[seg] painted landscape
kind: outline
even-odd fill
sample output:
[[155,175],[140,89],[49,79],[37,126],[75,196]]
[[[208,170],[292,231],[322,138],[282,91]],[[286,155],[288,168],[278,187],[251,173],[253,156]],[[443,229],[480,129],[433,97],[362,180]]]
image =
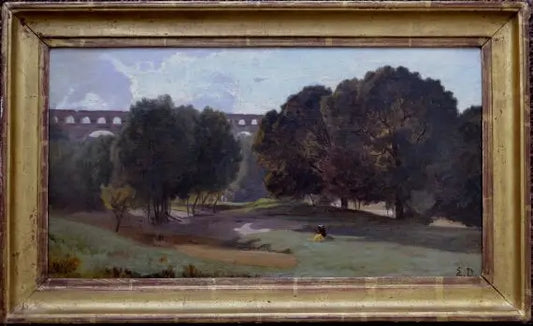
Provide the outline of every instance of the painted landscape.
[[481,68],[479,49],[264,48],[252,49],[53,49],[50,58],[49,159],[49,276],[64,278],[302,277],[439,276],[472,276],[481,274],[482,225]]

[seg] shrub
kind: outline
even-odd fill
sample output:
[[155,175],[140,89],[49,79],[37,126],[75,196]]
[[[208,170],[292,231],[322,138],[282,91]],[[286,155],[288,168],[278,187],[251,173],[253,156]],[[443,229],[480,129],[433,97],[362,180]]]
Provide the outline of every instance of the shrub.
[[175,278],[176,276],[176,274],[174,270],[171,266],[168,266],[167,268],[159,272],[152,274],[144,275],[141,277],[150,278]]
[[197,277],[201,277],[203,276],[201,272],[192,264],[189,264],[185,266],[184,265],[182,273],[182,277],[192,278]]
[[49,273],[57,277],[80,277],[80,273],[76,272],[80,264],[80,260],[75,256],[68,255],[60,257],[55,257],[51,256],[49,260]]

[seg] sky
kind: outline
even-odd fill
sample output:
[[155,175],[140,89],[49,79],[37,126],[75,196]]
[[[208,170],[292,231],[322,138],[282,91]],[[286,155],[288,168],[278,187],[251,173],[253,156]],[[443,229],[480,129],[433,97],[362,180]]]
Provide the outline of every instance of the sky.
[[458,109],[462,111],[472,105],[481,105],[481,50],[472,48],[454,49],[434,48],[430,49],[354,48],[226,48],[197,49],[191,48],[128,48],[124,49],[52,49],[50,57],[50,108],[55,109],[128,110],[131,105],[143,97],[154,98],[162,94],[169,94],[177,106],[191,104],[200,109],[207,106],[229,113],[251,113],[262,114],[271,109],[279,109],[289,96],[310,85],[323,85],[333,90],[342,80],[364,77],[365,73],[385,65],[406,67],[410,70],[419,72],[422,77],[440,80],[445,89],[452,92],[458,101]]

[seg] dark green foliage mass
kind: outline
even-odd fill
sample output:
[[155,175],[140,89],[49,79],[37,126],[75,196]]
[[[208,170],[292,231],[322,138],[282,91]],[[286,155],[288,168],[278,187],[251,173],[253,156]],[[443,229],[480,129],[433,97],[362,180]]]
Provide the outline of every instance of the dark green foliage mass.
[[258,153],[259,163],[266,169],[265,186],[275,197],[288,196],[298,198],[313,194],[340,199],[344,208],[349,200],[365,203],[383,201],[393,208],[397,219],[415,216],[427,217],[437,213],[473,226],[481,224],[481,130],[480,107],[471,108],[459,115],[456,100],[451,92],[445,90],[440,81],[422,77],[406,68],[386,66],[367,73],[363,79],[342,80],[333,93],[321,86],[307,87],[287,100],[280,112],[272,111],[267,113],[256,136],[254,150]]
[[60,208],[65,207],[89,210],[95,210],[102,209],[103,205],[99,197],[100,187],[107,184],[110,181],[113,169],[110,157],[111,148],[114,138],[113,136],[104,136],[96,138],[90,138],[82,142],[72,142],[63,138],[51,140],[50,144],[49,161],[50,165],[49,192],[49,202],[52,207]]
[[338,199],[343,207],[347,207],[349,201],[360,203],[384,202],[395,211],[396,218],[443,216],[470,225],[482,225],[481,149],[482,109],[476,106],[459,113],[456,98],[437,80],[426,78],[405,68],[385,66],[367,73],[362,79],[355,78],[342,81],[334,90],[318,85],[304,87],[296,94],[289,96],[279,111],[273,110],[266,113],[254,138],[244,134],[235,139],[225,114],[208,107],[200,111],[191,106],[175,106],[168,95],[138,101],[131,107],[127,121],[118,137],[101,137],[80,142],[70,141],[58,126],[50,127],[50,205],[60,208],[101,209],[100,188],[111,183],[118,186],[131,186],[135,191],[135,202],[145,209],[149,222],[162,224],[168,220],[171,200],[178,198],[189,204],[191,198],[193,215],[197,204],[213,203],[213,212],[219,199],[231,192],[235,201],[252,201],[269,194],[274,197],[309,198],[314,202],[317,197],[327,204]]
[[192,160],[189,143],[184,130],[178,128],[178,119],[171,98],[167,96],[162,96],[156,99],[142,99],[131,107],[127,122],[122,131],[117,143],[119,163],[126,182],[134,188],[138,197],[145,201],[150,219],[153,212],[153,222],[162,223],[167,221],[169,210],[169,200],[176,195],[175,183],[187,172],[187,167]]
[[251,202],[267,196],[268,194],[264,186],[263,179],[265,175],[264,169],[257,163],[257,154],[252,151],[252,147],[254,139],[252,135],[243,133],[237,137],[241,145],[241,152],[242,158],[237,176],[235,181],[230,188],[232,192],[233,201],[238,202]]
[[59,129],[51,132],[50,159],[50,203],[52,207],[78,209],[102,209],[101,188],[111,183],[118,187],[131,186],[135,191],[135,202],[145,209],[148,220],[152,223],[167,223],[170,212],[170,200],[175,198],[188,199],[192,194],[207,193],[219,193],[226,189],[234,180],[237,174],[241,157],[240,143],[232,136],[230,124],[223,113],[207,108],[200,112],[191,106],[175,107],[168,94],[154,99],[141,99],[131,107],[127,121],[118,137],[106,137],[90,138],[82,142],[69,141]]
[[197,192],[204,191],[214,193],[224,190],[233,180],[237,174],[239,167],[239,163],[242,159],[240,151],[240,144],[233,136],[231,132],[231,126],[227,121],[225,114],[214,110],[210,108],[205,108],[200,114],[194,133],[194,138],[197,144],[194,148],[195,168],[195,183],[194,187]]
[[452,145],[454,154],[436,168],[436,178],[435,189],[437,189],[437,195],[438,201],[434,211],[438,214],[442,214],[449,215],[462,222],[468,225],[481,225],[482,203],[482,110],[480,106],[472,106],[460,114],[456,127],[453,131],[455,136],[454,141]]
[[457,103],[451,92],[445,90],[439,81],[421,78],[419,74],[411,72],[403,67],[393,68],[388,66],[366,74],[360,85],[358,97],[360,105],[351,116],[364,144],[369,146],[372,154],[376,155],[378,168],[382,170],[385,186],[383,190],[386,198],[393,201],[397,218],[404,218],[406,211],[406,203],[410,198],[412,190],[422,188],[426,183],[425,171],[427,166],[448,157],[449,127],[454,125],[457,118]]
[[309,86],[304,88],[298,93],[289,97],[281,107],[281,112],[271,111],[266,114],[261,123],[261,127],[257,133],[253,148],[257,155],[259,163],[268,171],[265,177],[265,185],[269,192],[277,197],[290,196],[300,198],[306,195],[319,194],[324,187],[318,163],[319,159],[324,156],[329,142],[328,135],[320,111],[320,104],[321,98],[331,94],[330,90],[322,86]]
[[153,99],[143,99],[131,107],[127,123],[120,135],[117,144],[120,173],[125,182],[134,188],[138,197],[145,205],[148,217],[154,223],[167,223],[170,210],[170,200],[178,197],[184,199],[194,193],[198,194],[202,192],[217,193],[226,188],[236,176],[241,158],[239,144],[231,134],[231,127],[223,113],[207,108],[200,113],[191,106],[175,107],[168,95]]

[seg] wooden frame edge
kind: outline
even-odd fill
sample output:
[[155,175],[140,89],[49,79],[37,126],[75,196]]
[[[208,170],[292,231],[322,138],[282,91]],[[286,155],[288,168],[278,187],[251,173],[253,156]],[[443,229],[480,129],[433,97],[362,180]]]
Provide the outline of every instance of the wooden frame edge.
[[[0,81],[1,90],[0,99],[0,261],[0,320],[5,320],[8,308],[7,303],[7,277],[6,272],[8,268],[7,261],[8,260],[6,247],[7,239],[7,191],[6,178],[8,161],[7,156],[6,144],[7,138],[7,113],[6,106],[8,105],[7,100],[7,83],[3,77]],[[2,38],[0,62],[1,66],[2,76],[7,76],[9,67],[8,61],[9,55],[8,39],[10,34],[10,13],[6,5],[1,6],[2,26]]]
[[[24,321],[22,322],[33,321],[45,321],[56,320],[53,318],[59,318],[63,319],[65,316],[59,317],[60,316],[55,317],[51,315],[47,317],[43,315],[34,314],[34,319],[28,319],[22,318],[18,311],[18,312],[8,314],[7,321],[12,322],[17,322]],[[0,148],[2,156],[1,168],[3,173],[0,176],[0,187],[7,187],[4,177],[9,165],[6,150],[10,145],[1,145],[5,142],[3,141],[0,144]],[[3,84],[2,87],[3,92],[2,97],[3,102],[2,103],[4,106],[0,107],[0,119],[2,119],[2,127],[6,127],[8,123],[8,116],[4,107],[5,105],[9,105],[8,100],[7,102],[6,94],[9,94],[8,85]],[[2,68],[5,76],[9,76],[9,64],[5,61],[9,60],[8,49],[6,42],[2,42]],[[386,319],[378,319],[381,317],[364,316],[360,314],[356,316],[355,315],[351,316],[347,314],[343,315],[342,319],[351,320],[389,320],[388,315],[385,313],[381,315]],[[94,321],[124,321],[124,319],[122,318],[110,316],[104,316],[100,320],[98,316],[86,316],[79,320],[80,321],[85,321],[89,320]],[[529,309],[525,308],[525,310],[515,311],[512,316],[515,316],[510,319],[519,320],[524,320],[524,318],[529,318],[530,314]],[[5,225],[6,221],[2,218],[2,224],[0,224],[0,241],[7,243],[9,236]],[[0,285],[2,285],[2,282],[7,282],[6,278],[5,280],[6,275],[1,272],[5,272],[4,264],[7,264],[8,254],[9,253],[3,252],[4,256],[2,259],[2,271],[0,271]],[[3,19],[4,26],[3,31],[3,37],[2,35],[4,41],[10,38],[10,27],[8,21]],[[49,280],[47,281],[43,278],[39,278],[37,284],[45,285],[48,281],[48,285],[52,285],[52,287],[47,287],[45,286],[40,288],[39,291],[47,291],[52,289],[54,284]],[[174,321],[198,321],[197,317],[198,318],[203,317],[201,316],[193,316],[189,316],[193,319],[187,319],[190,317],[179,318],[178,319],[174,317]],[[259,317],[258,321],[279,321],[281,317],[271,316],[269,317]],[[446,319],[446,317],[419,316],[420,320],[437,320]],[[9,283],[3,290],[2,294],[4,294],[3,298],[0,297],[0,303],[5,305],[7,300],[1,300],[6,298],[8,294],[3,291],[9,291]],[[2,140],[10,140],[7,134],[10,130],[7,128],[2,128]],[[529,225],[529,219],[530,209],[527,207],[525,207],[525,224]],[[6,196],[2,196],[3,203],[1,203],[5,205],[0,205],[0,210],[7,210],[5,203],[9,200]],[[235,317],[234,321],[243,321],[242,317],[247,319],[245,320],[249,320],[250,315],[244,314],[240,317]],[[49,40],[50,41],[59,43],[51,43],[52,46],[56,45],[61,46],[62,45],[69,45],[63,41]],[[286,318],[285,317],[282,319],[293,320],[301,320],[302,316],[296,314],[292,317]],[[3,15],[10,15],[9,6],[4,6],[2,12]],[[529,286],[525,289],[526,291],[526,297],[530,297],[531,290]],[[523,168],[526,174],[530,173],[526,170],[529,166],[529,162],[526,162]],[[44,88],[40,88],[41,96],[46,93],[46,87],[42,87]],[[46,110],[40,119],[42,119],[43,123],[46,122]],[[524,120],[528,119],[529,110],[526,111],[528,112],[524,112]],[[525,144],[521,144],[521,146],[528,146],[529,139],[524,139]],[[73,314],[71,321],[78,321],[78,317]],[[46,157],[45,149],[40,153],[41,157]],[[203,316],[205,321],[214,321],[209,317]],[[41,56],[39,60],[45,61],[47,60],[46,56]],[[42,129],[40,132],[41,135],[46,135],[46,130]],[[511,318],[511,314],[509,311],[504,319]],[[165,316],[160,317],[167,321],[170,316]],[[40,101],[41,105],[46,105],[46,98],[44,101]],[[525,254],[530,252],[528,248],[524,248]],[[529,130],[529,124],[524,126],[526,131]],[[525,155],[529,154],[529,148],[527,148],[524,154]],[[525,205],[529,204],[529,198],[524,200],[526,200]],[[529,186],[529,179],[524,186],[525,187]],[[227,321],[232,321],[232,319],[228,317],[225,317]],[[326,321],[330,318],[325,318],[323,319],[316,319],[319,320]],[[40,241],[46,241],[46,236],[38,242],[41,243]],[[487,317],[487,320],[495,320],[491,317]],[[6,211],[0,211],[0,215],[3,212],[5,217]],[[47,46],[41,43],[41,44],[42,49]],[[526,238],[529,233],[529,229],[527,230],[527,234],[524,235]],[[2,317],[1,312],[3,311],[0,306],[0,317]],[[529,98],[528,90],[526,89],[527,94],[526,97]],[[473,320],[469,317],[463,320]],[[527,197],[527,190],[523,196]],[[5,251],[7,246],[3,246],[3,250]],[[157,320],[157,318],[151,319],[149,320],[152,321]],[[45,196],[42,193],[43,189],[41,189],[41,196]],[[525,266],[528,271],[530,266]],[[527,69],[527,66],[520,68]],[[43,74],[41,77],[41,83],[43,82],[42,79]],[[525,279],[530,280],[529,276]],[[43,184],[47,182],[42,180]],[[497,317],[493,317],[497,320],[499,320]],[[146,319],[141,318],[140,321],[141,321]],[[45,44],[49,44],[47,40]],[[525,85],[528,85],[527,80]],[[522,77],[522,81],[525,77]],[[407,317],[409,321],[410,317]],[[522,8],[524,6],[519,6]],[[38,35],[36,33],[36,38]],[[397,316],[394,318],[397,319]]]
[[204,48],[243,47],[316,47],[353,47],[357,46],[364,47],[403,47],[407,48],[414,47],[480,47],[490,39],[483,37],[445,38],[397,38],[393,37],[387,38],[335,37],[224,37],[223,39],[215,37],[183,37],[139,38],[79,38],[75,39],[61,38],[47,38],[42,39],[50,48],[74,48],[83,47],[100,48],[113,47],[117,48],[126,47],[200,47]]
[[169,2],[163,1],[152,1],[129,3],[124,3],[119,1],[97,2],[84,3],[70,0],[59,4],[55,2],[44,1],[39,3],[25,1],[13,2],[7,5],[13,11],[39,9],[45,7],[49,10],[64,10],[66,5],[71,10],[90,8],[94,9],[109,8],[124,10],[135,8],[152,10],[179,9],[236,9],[254,10],[259,9],[272,9],[281,8],[301,10],[309,9],[356,10],[433,10],[437,9],[448,10],[478,10],[487,11],[497,9],[504,11],[517,11],[527,6],[523,0],[509,0],[503,3],[486,0],[477,1],[473,0],[443,1],[434,1],[428,0],[415,2],[386,0],[387,1],[363,1],[359,0],[334,2],[325,0],[315,1],[274,1],[270,0],[250,3],[236,1],[236,2],[190,1],[185,0]]

